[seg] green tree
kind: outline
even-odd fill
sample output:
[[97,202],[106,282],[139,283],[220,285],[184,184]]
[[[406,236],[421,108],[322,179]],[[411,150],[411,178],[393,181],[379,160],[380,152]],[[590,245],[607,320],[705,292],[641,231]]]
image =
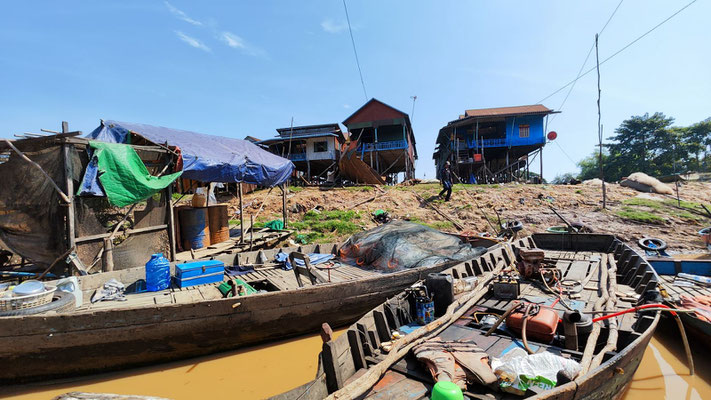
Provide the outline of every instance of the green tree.
[[709,164],[707,160],[709,154],[708,150],[711,145],[711,117],[692,125],[687,128],[683,139],[688,150],[693,157],[692,161],[689,170],[709,170]]
[[616,135],[609,138],[613,143],[608,145],[611,170],[616,173],[609,177],[615,180],[638,171],[646,172],[651,175],[658,175],[654,161],[655,157],[659,156],[661,150],[659,146],[666,146],[669,142],[674,142],[676,135],[671,138],[668,131],[675,119],[666,116],[662,113],[656,112],[651,116],[646,112],[643,116],[634,116],[624,121],[615,131]]

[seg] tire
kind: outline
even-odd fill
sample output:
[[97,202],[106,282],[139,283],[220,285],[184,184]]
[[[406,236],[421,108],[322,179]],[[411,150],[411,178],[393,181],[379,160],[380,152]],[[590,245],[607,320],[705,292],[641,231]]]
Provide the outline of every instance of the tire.
[[6,311],[0,312],[0,317],[32,315],[52,311],[59,312],[72,311],[75,307],[75,299],[72,293],[57,290],[54,294],[51,302],[37,307]]
[[[646,237],[648,238],[643,238],[638,241],[640,248],[650,251],[658,252],[667,249],[667,244],[664,240],[656,238],[652,238]],[[655,247],[652,247],[646,244],[646,242],[652,242]]]
[[513,232],[517,232],[522,230],[523,229],[523,225],[521,221],[516,220],[508,222],[507,222],[501,225],[504,230],[510,230]]

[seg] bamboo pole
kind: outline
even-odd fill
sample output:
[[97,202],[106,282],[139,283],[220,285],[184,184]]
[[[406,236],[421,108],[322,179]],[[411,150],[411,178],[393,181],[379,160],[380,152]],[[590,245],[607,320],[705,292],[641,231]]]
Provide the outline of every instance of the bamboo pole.
[[243,193],[242,182],[239,182],[238,185],[239,202],[240,218],[240,243],[244,243],[244,219],[243,198]]
[[[607,320],[609,329],[608,335],[608,339],[605,346],[601,350],[593,359],[590,365],[590,369],[594,369],[601,364],[605,353],[616,350],[619,328],[617,317],[614,317]],[[617,267],[613,257],[610,253],[607,258],[610,267],[608,271],[607,289],[608,297],[605,307],[605,311],[610,312],[615,311],[615,306],[617,299],[617,284],[616,275]]]
[[[594,322],[591,333],[588,337],[581,361],[580,360],[581,370],[579,376],[585,375],[589,371],[591,364],[594,351],[596,346],[597,340],[600,334],[602,321]],[[607,301],[608,294],[607,290],[603,290],[600,285],[607,282],[608,272],[608,254],[602,254],[601,268],[599,269],[600,279],[598,283],[598,289],[600,296],[594,305],[593,310],[595,313],[593,317],[600,314],[602,305]]]

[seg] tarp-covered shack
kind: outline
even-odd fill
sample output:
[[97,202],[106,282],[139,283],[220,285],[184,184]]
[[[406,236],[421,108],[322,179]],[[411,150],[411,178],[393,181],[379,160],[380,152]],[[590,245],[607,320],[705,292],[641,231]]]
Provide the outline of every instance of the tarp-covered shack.
[[[242,201],[242,183],[272,188],[278,185],[281,189],[284,227],[288,227],[287,203],[285,185],[295,168],[290,160],[271,153],[247,140],[210,135],[183,130],[149,125],[107,120],[89,134],[88,138],[104,142],[159,145],[178,155],[179,159],[178,164],[182,166],[182,182],[177,189],[184,194],[205,185],[198,183],[238,183],[240,203],[240,223],[241,241],[244,241],[245,224]],[[175,214],[177,245],[179,250],[200,249],[216,243],[213,239],[220,243],[224,242],[224,235],[219,238],[213,237],[214,229],[209,227],[202,229],[204,222],[204,211],[182,207]],[[228,225],[227,213],[222,213],[211,222],[222,232]],[[215,210],[209,209],[207,218],[211,219],[210,212]]]
[[[103,251],[106,240],[114,244],[111,260],[116,262],[117,269],[142,265],[154,252],[168,253],[171,233],[169,213],[170,183],[180,172],[175,173],[161,184],[143,190],[133,201],[135,206],[129,216],[124,207],[112,205],[107,197],[90,197],[77,195],[77,189],[91,161],[90,140],[77,137],[82,132],[69,132],[63,123],[63,134],[13,140],[0,140],[0,181],[3,185],[0,195],[0,246],[42,269],[53,264],[61,274],[71,273],[80,268],[93,271],[105,269]],[[118,178],[111,172],[102,171],[103,178],[119,180],[134,189],[140,181],[151,182],[162,171],[174,172],[176,158],[167,150],[157,146],[115,145],[116,149],[132,159],[136,167],[130,169],[136,173],[125,174]],[[77,255],[71,259],[80,261],[66,264],[65,259],[71,252]],[[2,265],[2,269],[12,269],[13,265]],[[63,266],[74,268],[60,271]],[[119,165],[124,160],[115,160]]]
[[289,160],[271,153],[246,140],[216,136],[181,130],[148,125],[106,120],[87,137],[100,141],[116,143],[133,143],[137,139],[144,139],[155,144],[177,147],[183,159],[183,178],[204,182],[240,182],[271,187],[284,183],[291,175],[295,165]]

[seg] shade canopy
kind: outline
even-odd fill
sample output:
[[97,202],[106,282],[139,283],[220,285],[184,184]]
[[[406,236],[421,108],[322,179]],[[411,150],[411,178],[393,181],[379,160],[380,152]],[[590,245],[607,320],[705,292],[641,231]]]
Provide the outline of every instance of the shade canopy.
[[290,177],[294,167],[293,163],[289,160],[271,153],[246,140],[210,135],[188,131],[148,125],[107,120],[87,136],[91,139],[113,143],[129,143],[131,133],[158,145],[166,145],[179,148],[183,158],[183,172],[182,177],[203,182],[242,182],[271,187],[283,183]]

